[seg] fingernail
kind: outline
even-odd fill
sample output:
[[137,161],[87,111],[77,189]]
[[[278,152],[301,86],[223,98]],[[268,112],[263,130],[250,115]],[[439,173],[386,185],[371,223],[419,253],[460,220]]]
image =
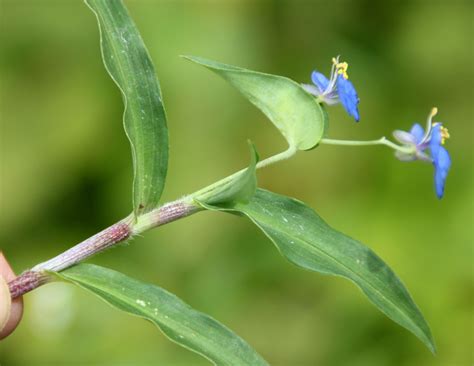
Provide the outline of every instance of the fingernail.
[[3,330],[10,317],[11,309],[11,297],[7,283],[1,275],[0,277],[0,332]]

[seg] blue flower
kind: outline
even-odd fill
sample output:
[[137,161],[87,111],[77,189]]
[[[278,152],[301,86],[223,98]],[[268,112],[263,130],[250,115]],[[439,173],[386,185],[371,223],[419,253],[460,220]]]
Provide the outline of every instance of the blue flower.
[[356,91],[352,83],[348,79],[347,70],[349,65],[345,62],[339,62],[339,57],[332,59],[333,64],[331,70],[330,79],[327,79],[323,74],[316,71],[312,72],[311,78],[314,85],[306,84],[302,84],[304,89],[311,94],[317,97],[319,101],[324,102],[329,105],[333,105],[340,102],[343,106],[349,115],[353,117],[358,122],[360,118],[358,109],[359,99]]
[[[445,183],[451,164],[451,159],[449,153],[443,146],[446,140],[450,137],[447,129],[439,122],[432,122],[433,117],[437,114],[437,109],[433,108],[428,118],[426,131],[416,122],[409,132],[398,130],[394,131],[393,135],[398,141],[404,145],[401,149],[396,152],[396,157],[400,160],[405,161],[422,160],[432,162],[435,172],[434,176],[435,190],[438,198],[443,198]],[[429,149],[429,154],[425,152]]]

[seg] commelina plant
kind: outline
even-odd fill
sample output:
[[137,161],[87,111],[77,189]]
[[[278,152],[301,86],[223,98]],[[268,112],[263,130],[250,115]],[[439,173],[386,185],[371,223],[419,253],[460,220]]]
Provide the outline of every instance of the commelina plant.
[[206,210],[235,214],[248,219],[261,229],[284,257],[299,267],[324,274],[343,277],[353,282],[381,312],[416,336],[434,353],[435,345],[429,326],[408,291],[392,269],[367,246],[337,231],[324,222],[315,211],[300,201],[257,187],[256,170],[291,157],[299,151],[310,151],[322,144],[353,145],[384,145],[394,150],[396,158],[405,161],[421,160],[433,165],[435,194],[441,199],[451,161],[444,144],[449,135],[442,123],[433,121],[438,109],[434,108],[429,112],[425,129],[416,122],[409,132],[398,130],[393,133],[396,143],[384,137],[367,141],[334,140],[327,137],[329,119],[325,105],[341,104],[351,117],[359,122],[358,95],[348,75],[348,64],[340,61],[338,57],[333,59],[329,78],[315,70],[311,76],[312,84],[300,84],[285,77],[267,74],[191,56],[185,58],[218,74],[265,114],[287,141],[289,149],[261,161],[253,144],[249,142],[250,162],[248,167],[209,186],[170,203],[160,202],[166,176],[168,160],[168,139],[166,115],[159,83],[152,62],[138,31],[121,0],[85,0],[86,4],[98,19],[102,56],[106,69],[121,91],[125,107],[123,118],[124,128],[131,145],[134,175],[133,188],[133,212],[125,218],[56,257],[34,266],[9,283],[12,299],[52,281],[66,281],[79,286],[101,298],[114,307],[152,322],[172,341],[201,355],[217,365],[268,365],[263,357],[239,336],[211,317],[195,310],[174,295],[155,285],[144,283],[113,270],[93,265],[80,263],[91,256],[148,230]]

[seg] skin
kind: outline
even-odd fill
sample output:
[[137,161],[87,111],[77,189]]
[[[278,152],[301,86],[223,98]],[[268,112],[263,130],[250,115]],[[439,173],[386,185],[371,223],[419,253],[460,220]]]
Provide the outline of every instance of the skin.
[[16,276],[3,254],[0,251],[0,340],[5,338],[15,330],[21,320],[23,312],[23,302],[22,298],[18,298],[12,301],[11,298],[7,283],[15,278]]

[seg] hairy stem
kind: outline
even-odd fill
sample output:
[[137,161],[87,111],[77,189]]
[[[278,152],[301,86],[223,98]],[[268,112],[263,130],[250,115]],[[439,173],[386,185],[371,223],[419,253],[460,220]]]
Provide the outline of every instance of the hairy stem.
[[134,235],[150,229],[154,227],[160,226],[187,216],[200,210],[193,205],[182,200],[178,200],[162,206],[141,216],[138,221],[134,224],[132,215],[118,222],[71,248],[61,254],[26,271],[8,283],[12,298],[18,297],[50,281],[47,271],[60,271],[80,262],[115,245],[116,244],[130,238]]
[[109,227],[71,248],[59,255],[45,262],[38,264],[30,270],[34,272],[51,271],[60,271],[82,261],[87,258],[112,246],[117,243],[127,239],[131,236],[131,229],[130,224],[131,220],[127,218]]
[[47,274],[43,272],[38,272],[30,270],[24,272],[18,277],[8,283],[9,288],[12,300],[42,285],[46,283],[50,280]]

